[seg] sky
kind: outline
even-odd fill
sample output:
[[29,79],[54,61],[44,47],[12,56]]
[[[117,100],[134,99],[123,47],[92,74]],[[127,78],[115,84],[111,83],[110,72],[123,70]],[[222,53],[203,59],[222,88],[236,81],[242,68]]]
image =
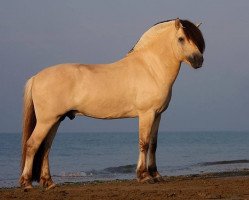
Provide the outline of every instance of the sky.
[[[206,50],[204,54],[204,64],[201,69],[195,70],[185,64],[182,65],[180,73],[173,88],[173,94],[169,108],[163,115],[160,126],[160,131],[249,131],[249,67],[248,63],[249,53],[248,47],[249,43],[249,0],[212,0],[208,1],[192,0],[158,0],[154,1],[148,0],[105,1],[95,0],[52,0],[35,1],[29,0],[1,0],[0,13],[0,123],[0,132],[10,133],[15,132],[21,132],[22,108],[22,97],[24,84],[27,79],[45,67],[61,63],[75,62],[82,63],[109,63],[121,59],[129,51],[144,32],[157,22],[175,18],[188,19],[195,23],[202,22],[201,29],[206,42]],[[60,127],[59,132],[136,132],[138,127],[138,119],[104,120],[99,120],[83,117],[79,117],[72,121],[64,120]]]

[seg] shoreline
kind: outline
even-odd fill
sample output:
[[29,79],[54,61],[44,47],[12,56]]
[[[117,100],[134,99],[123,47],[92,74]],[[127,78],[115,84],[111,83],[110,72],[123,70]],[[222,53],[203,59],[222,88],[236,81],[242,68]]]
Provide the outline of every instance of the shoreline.
[[142,183],[138,183],[135,179],[131,180],[122,180],[102,181],[66,183],[58,184],[56,188],[46,191],[40,187],[36,187],[33,189],[25,192],[20,188],[0,188],[0,200],[3,199],[45,199],[49,200],[56,199],[72,199],[76,200],[83,199],[103,199],[101,200],[113,199],[191,199],[249,199],[249,169],[244,170],[197,174],[174,176],[165,177],[163,182],[152,184]]

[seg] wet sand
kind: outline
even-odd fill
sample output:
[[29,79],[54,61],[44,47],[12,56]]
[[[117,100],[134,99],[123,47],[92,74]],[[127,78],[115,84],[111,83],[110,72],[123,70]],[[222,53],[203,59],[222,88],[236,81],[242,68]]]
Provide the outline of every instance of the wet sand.
[[46,191],[39,187],[33,189],[26,192],[19,188],[0,188],[0,200],[14,199],[18,200],[24,199],[35,200],[39,199],[54,200],[61,200],[66,199],[75,200],[86,199],[103,200],[116,199],[120,200],[139,199],[147,200],[158,199],[193,199],[197,200],[202,199],[249,199],[249,170],[242,170],[244,171],[215,173],[196,175],[169,177],[164,177],[165,181],[163,182],[152,184],[145,184],[137,183],[136,180],[127,180],[105,181],[101,182],[97,181],[89,183],[68,183],[60,185],[53,189]]

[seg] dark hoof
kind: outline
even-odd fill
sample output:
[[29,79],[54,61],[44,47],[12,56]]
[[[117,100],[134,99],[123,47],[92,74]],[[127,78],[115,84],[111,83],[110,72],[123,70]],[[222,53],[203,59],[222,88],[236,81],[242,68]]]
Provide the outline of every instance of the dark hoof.
[[45,178],[41,177],[40,180],[40,185],[44,188],[46,189],[44,190],[48,190],[56,187],[56,184],[52,181],[51,177],[47,178]]
[[154,177],[153,178],[156,183],[157,182],[164,182],[164,181],[163,177],[159,175],[160,176]]
[[53,183],[44,190],[47,190],[53,189],[57,186],[55,185],[57,184]]
[[138,179],[136,180],[140,183],[145,183],[154,184],[155,182],[153,178],[151,177],[144,177],[146,178]]
[[28,185],[24,187],[23,188],[24,192],[27,192],[33,188],[34,187],[30,184],[31,185]]
[[145,183],[154,184],[155,183],[154,179],[150,176],[146,176],[142,178],[137,178],[138,182],[141,183]]
[[164,181],[163,177],[160,175],[158,171],[150,171],[150,176],[153,177],[154,181],[156,182],[160,182]]
[[154,179],[152,178],[148,178],[150,179],[147,179],[144,183],[152,184],[156,183]]

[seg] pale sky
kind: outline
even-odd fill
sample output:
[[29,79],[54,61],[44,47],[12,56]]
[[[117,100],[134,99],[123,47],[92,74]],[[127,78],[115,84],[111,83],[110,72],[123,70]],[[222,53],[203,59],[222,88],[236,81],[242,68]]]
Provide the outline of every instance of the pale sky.
[[[42,69],[51,65],[70,62],[89,63],[108,63],[120,59],[129,51],[144,32],[151,26],[157,22],[178,17],[197,23],[202,22],[201,28],[206,42],[206,50],[204,54],[204,65],[202,69],[195,70],[186,65],[182,65],[181,71],[173,89],[173,96],[169,108],[163,115],[160,127],[160,131],[220,131],[224,130],[237,131],[249,131],[249,67],[248,63],[249,53],[248,47],[249,43],[249,0],[219,0],[215,1],[185,0],[180,1],[174,0],[170,1],[160,0],[153,1],[149,0],[104,1],[90,0],[52,0],[35,1],[29,0],[1,0],[0,15],[0,132],[21,132],[22,100],[23,86],[28,78]],[[137,119],[115,120],[95,120],[83,117],[77,117],[74,121],[64,120],[58,132],[94,132],[137,131]]]

